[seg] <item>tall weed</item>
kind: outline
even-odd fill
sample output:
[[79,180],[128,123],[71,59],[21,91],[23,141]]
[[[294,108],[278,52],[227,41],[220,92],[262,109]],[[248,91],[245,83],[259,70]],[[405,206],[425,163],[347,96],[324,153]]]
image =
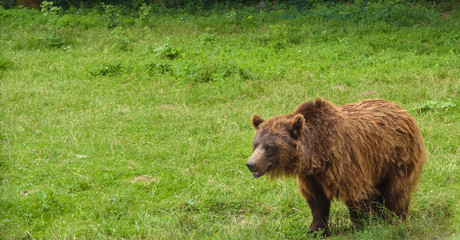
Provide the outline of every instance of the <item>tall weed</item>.
[[94,66],[89,67],[89,69],[87,70],[91,77],[92,76],[112,76],[122,74],[125,70],[125,68],[120,61],[114,61],[112,62],[107,62]]
[[48,33],[41,39],[43,44],[44,45],[50,47],[61,47],[64,43],[65,42],[63,38],[59,33],[60,27],[58,24],[58,12],[60,11],[60,7],[54,6],[52,2],[47,1],[43,1],[41,5],[41,11],[43,15],[47,20],[47,24],[45,25],[47,29]]
[[111,32],[112,36],[115,38],[116,42],[113,46],[115,50],[125,51],[130,50],[130,44],[131,44],[133,40],[131,36],[120,26],[116,26]]

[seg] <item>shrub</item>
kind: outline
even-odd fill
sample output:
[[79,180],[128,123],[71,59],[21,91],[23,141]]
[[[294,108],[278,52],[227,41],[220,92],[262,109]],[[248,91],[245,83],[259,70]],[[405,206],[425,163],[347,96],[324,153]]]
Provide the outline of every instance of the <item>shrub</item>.
[[14,64],[14,63],[5,57],[0,55],[0,71],[8,69],[13,68]]
[[237,80],[243,80],[252,79],[253,75],[250,69],[246,67],[242,67],[235,64],[231,62],[209,61],[201,64],[191,63],[185,67],[185,78],[194,82],[209,82],[232,78],[232,79]]
[[422,104],[421,105],[414,108],[411,110],[416,111],[423,112],[435,110],[447,110],[452,109],[457,107],[457,106],[454,102],[448,101],[434,101],[430,100],[432,101],[427,101]]
[[132,41],[132,38],[124,31],[122,27],[118,26],[119,27],[115,27],[111,32],[112,36],[116,39],[116,43],[114,44],[114,48],[122,51],[126,51],[129,50],[129,46]]
[[41,41],[43,45],[50,47],[60,47],[64,44],[64,40],[58,32],[59,28],[58,23],[57,25],[58,20],[58,16],[57,14],[60,9],[60,7],[55,6],[54,7],[53,2],[43,1],[41,5],[41,11],[43,15],[47,20],[46,29],[47,27],[48,32],[45,36],[41,38]]
[[411,26],[417,23],[424,22],[432,23],[437,21],[439,19],[439,15],[436,11],[419,6],[417,7],[413,7],[403,3],[399,3],[395,1],[383,1],[379,2],[359,1],[355,1],[355,4],[333,6],[325,4],[319,4],[316,10],[312,11],[310,14],[314,16],[318,16],[328,20],[358,22],[370,24],[371,23],[384,22],[398,26]]
[[125,70],[124,69],[121,63],[117,61],[115,62],[107,62],[100,65],[96,67],[89,69],[88,71],[91,76],[108,76],[117,75],[123,72]]
[[152,75],[157,74],[169,74],[173,73],[173,71],[170,63],[165,63],[149,62],[151,63],[147,63],[144,67],[147,72]]
[[180,57],[181,56],[180,51],[176,49],[171,47],[167,44],[165,44],[165,45],[154,50],[157,56],[164,58],[170,59],[172,60]]

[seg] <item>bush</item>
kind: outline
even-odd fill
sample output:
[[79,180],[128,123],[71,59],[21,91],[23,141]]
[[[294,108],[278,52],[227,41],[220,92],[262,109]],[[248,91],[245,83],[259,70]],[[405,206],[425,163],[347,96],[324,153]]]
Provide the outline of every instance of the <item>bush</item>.
[[414,108],[411,110],[416,111],[423,112],[435,110],[445,110],[454,109],[458,106],[453,102],[449,101],[427,101],[422,104],[421,105]]
[[116,61],[114,62],[107,62],[95,67],[89,69],[88,71],[91,76],[110,76],[117,75],[123,73],[124,69],[121,63],[121,62]]
[[121,51],[125,51],[129,50],[129,46],[132,41],[132,38],[125,32],[123,28],[118,26],[119,27],[115,27],[111,32],[112,36],[116,39],[116,43],[114,44],[114,48]]
[[239,66],[236,64],[231,62],[209,61],[208,62],[197,64],[199,63],[189,63],[183,71],[184,75],[183,77],[187,80],[190,80],[194,82],[209,82],[216,81],[224,79],[243,80],[252,79],[253,75],[250,68]]
[[320,4],[317,9],[312,12],[312,15],[318,16],[328,20],[347,21],[365,23],[367,24],[379,22],[385,22],[393,25],[402,26],[411,26],[414,24],[421,22],[436,22],[440,14],[433,10],[422,7],[413,7],[402,3],[398,3],[394,1],[373,2],[363,1],[356,1],[355,4],[349,5],[332,6],[324,4]]
[[149,62],[151,63],[147,63],[144,67],[147,72],[151,75],[160,74],[169,74],[173,73],[173,71],[170,63],[165,63]]
[[0,71],[9,69],[14,67],[14,63],[10,60],[5,57],[0,55]]
[[165,44],[165,45],[154,50],[154,53],[156,53],[156,55],[160,57],[165,58],[172,60],[180,57],[181,56],[180,51],[176,49],[171,47],[167,44]]

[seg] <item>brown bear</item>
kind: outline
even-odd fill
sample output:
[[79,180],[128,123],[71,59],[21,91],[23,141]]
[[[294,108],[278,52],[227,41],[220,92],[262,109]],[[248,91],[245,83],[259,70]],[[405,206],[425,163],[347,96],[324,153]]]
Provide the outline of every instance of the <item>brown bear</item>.
[[394,103],[378,99],[365,100],[340,107],[319,98],[315,101],[307,102],[298,106],[293,113],[274,117],[264,121],[258,114],[253,114],[251,120],[256,133],[253,139],[253,153],[246,165],[256,179],[265,174],[272,177],[283,176],[297,176],[299,190],[311,209],[313,218],[309,231],[320,231],[327,233],[331,199],[338,199],[344,202],[348,208],[352,222],[360,226],[361,220],[372,212],[384,217],[384,207],[403,220],[407,217],[411,194],[416,186],[427,156],[421,133],[414,118]]

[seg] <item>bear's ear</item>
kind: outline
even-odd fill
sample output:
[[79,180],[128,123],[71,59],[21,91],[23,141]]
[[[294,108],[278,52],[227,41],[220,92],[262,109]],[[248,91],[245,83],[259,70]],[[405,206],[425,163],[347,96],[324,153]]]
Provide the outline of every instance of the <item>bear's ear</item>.
[[251,121],[253,125],[253,127],[257,130],[259,126],[263,121],[264,123],[264,121],[258,114],[254,113],[251,117]]
[[297,114],[293,119],[290,127],[290,131],[293,136],[296,137],[300,136],[300,134],[303,128],[305,121],[305,119],[303,115],[301,114]]

